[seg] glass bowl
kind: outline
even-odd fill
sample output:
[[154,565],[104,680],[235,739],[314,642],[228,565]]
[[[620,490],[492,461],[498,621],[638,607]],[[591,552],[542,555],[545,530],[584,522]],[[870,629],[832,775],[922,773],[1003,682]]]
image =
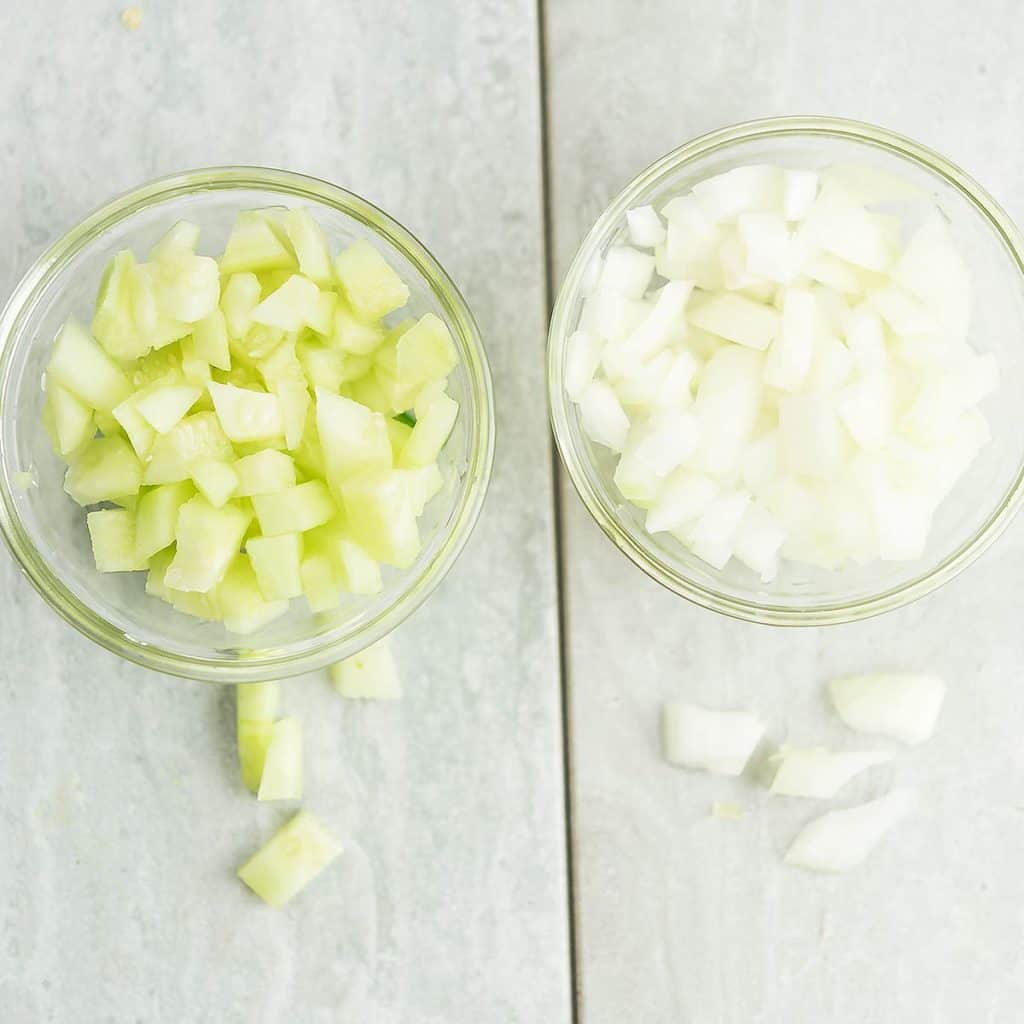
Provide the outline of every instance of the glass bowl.
[[[154,181],[112,201],[78,224],[38,259],[16,288],[0,318],[0,530],[24,573],[52,608],[86,636],[119,655],[156,670],[198,679],[236,682],[267,679],[309,671],[355,653],[393,629],[435,589],[463,547],[478,516],[489,480],[494,444],[493,401],[489,371],[479,331],[463,297],[435,259],[408,231],[370,203],[332,184],[281,170],[234,167],[190,171]],[[63,491],[64,463],[54,454],[41,422],[43,399],[41,379],[56,331],[70,313],[88,322],[103,268],[114,252],[129,247],[141,256],[179,218],[194,220],[202,226],[201,252],[220,252],[239,210],[297,204],[311,209],[335,250],[360,237],[368,237],[409,285],[412,295],[401,315],[437,314],[448,324],[460,357],[448,389],[460,405],[460,416],[440,461],[445,483],[420,520],[424,549],[407,571],[385,570],[384,591],[372,597],[348,597],[337,611],[312,615],[303,599],[294,600],[287,615],[243,638],[178,612],[144,592],[144,573],[101,574],[94,569],[84,513]],[[27,471],[34,477],[32,486],[24,486]]]
[[[607,536],[639,567],[670,590],[705,607],[742,619],[777,625],[818,625],[856,620],[905,605],[947,582],[979,556],[1003,530],[1024,501],[1024,421],[1017,404],[1024,382],[1024,239],[1004,211],[975,181],[940,155],[895,133],[866,124],[825,117],[788,117],[744,123],[708,134],[667,154],[632,181],[604,211],[578,250],[559,293],[550,326],[548,349],[548,388],[552,426],[561,457],[584,504]],[[592,269],[609,248],[626,240],[625,211],[640,204],[660,205],[697,182],[740,165],[763,162],[816,169],[835,163],[856,163],[894,173],[916,185],[941,208],[972,273],[975,297],[970,340],[978,351],[995,353],[1001,370],[1001,387],[981,404],[994,436],[938,510],[924,555],[914,562],[880,562],[829,571],[784,562],[776,581],[766,584],[734,559],[720,572],[698,559],[668,534],[648,535],[643,528],[643,512],[623,499],[612,482],[615,457],[583,435],[577,407],[566,398],[563,381],[567,340],[577,326]]]

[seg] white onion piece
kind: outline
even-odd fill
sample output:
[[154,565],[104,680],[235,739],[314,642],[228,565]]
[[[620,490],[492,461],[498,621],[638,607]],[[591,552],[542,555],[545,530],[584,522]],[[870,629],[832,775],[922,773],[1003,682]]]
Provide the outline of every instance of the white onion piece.
[[817,195],[819,181],[817,173],[812,171],[786,169],[783,175],[783,213],[786,220],[792,222],[802,220],[807,214]]
[[601,360],[603,346],[600,340],[584,331],[577,331],[568,339],[565,360],[565,390],[572,401],[579,401],[585,390],[592,380]]
[[778,332],[780,319],[778,312],[771,308],[741,295],[730,293],[720,293],[694,299],[686,317],[693,324],[720,337],[755,350],[766,349]]
[[783,464],[794,474],[827,481],[836,478],[844,460],[844,441],[834,401],[824,397],[808,395],[787,395],[779,401],[779,439]]
[[794,287],[786,290],[782,307],[781,329],[770,347],[764,369],[764,381],[773,387],[790,392],[797,391],[803,384],[809,372],[821,326],[817,302],[812,294],[805,289]]
[[756,422],[761,401],[763,356],[738,346],[722,346],[703,367],[695,403],[695,410],[700,426],[700,442],[694,460],[694,467],[727,480],[735,471]]
[[783,215],[777,212],[743,213],[737,220],[739,236],[745,251],[745,265],[750,274],[760,279],[781,283],[788,283],[800,269],[796,265],[797,250]]
[[846,725],[857,731],[890,737],[908,744],[919,744],[931,736],[945,696],[945,684],[937,676],[926,674],[875,674],[834,679],[827,685],[835,711]]
[[710,710],[682,701],[673,701],[664,704],[662,716],[662,734],[665,757],[671,763],[716,774],[739,776],[764,734],[764,725],[749,712],[736,711],[726,712]]
[[722,569],[733,555],[735,539],[751,499],[750,493],[743,491],[734,491],[719,495],[710,503],[695,525],[690,536],[690,545],[692,553],[717,569]]
[[693,287],[690,282],[669,282],[659,292],[653,308],[648,315],[634,330],[626,341],[623,356],[630,361],[646,361],[663,349],[670,341],[679,340],[685,335],[685,320],[684,311]]
[[737,559],[759,575],[763,582],[770,582],[778,573],[779,552],[786,537],[785,528],[761,505],[752,502],[746,508],[732,541],[733,553]]
[[776,211],[781,209],[783,186],[783,173],[780,168],[768,165],[750,165],[735,168],[696,184],[693,188],[693,195],[709,218],[718,222],[735,220],[742,213],[753,211]]
[[599,285],[633,300],[641,299],[649,284],[655,268],[655,262],[652,256],[627,246],[619,246],[611,248],[606,256]]
[[879,272],[887,272],[896,260],[899,243],[899,221],[886,215],[870,213],[862,207],[842,200],[832,193],[823,190],[809,212],[805,221],[816,243],[824,250],[859,267]]
[[634,246],[641,248],[653,248],[663,243],[666,239],[666,229],[659,216],[652,206],[648,205],[628,210],[626,216],[630,239]]
[[793,866],[824,873],[842,873],[860,865],[889,830],[909,813],[916,804],[915,794],[910,790],[897,789],[878,799],[849,809],[832,811],[812,821],[800,831],[786,853],[785,862]]
[[886,752],[844,752],[834,753],[822,748],[798,748],[784,747],[770,759],[777,767],[770,789],[773,794],[822,799],[830,799],[853,778],[868,768],[892,760],[893,754]]
[[625,443],[629,428],[629,421],[613,390],[605,383],[595,379],[587,387],[581,397],[580,409],[583,428],[585,432],[592,440],[617,452],[621,451]]
[[719,493],[720,485],[710,477],[682,470],[671,475],[647,515],[645,527],[650,534],[678,530],[700,517]]

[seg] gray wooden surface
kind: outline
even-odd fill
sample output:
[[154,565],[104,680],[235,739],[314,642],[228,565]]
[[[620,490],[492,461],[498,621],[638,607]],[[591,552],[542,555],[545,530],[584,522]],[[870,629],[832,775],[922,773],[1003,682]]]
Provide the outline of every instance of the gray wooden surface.
[[[562,1024],[572,1019],[563,756],[571,763],[577,1020],[598,1024],[1009,1024],[1024,999],[1024,833],[1017,583],[1024,575],[1024,524],[946,590],[907,610],[859,626],[789,633],[725,621],[660,591],[607,544],[563,479],[560,486],[569,748],[563,750],[553,481],[543,393],[546,258],[557,282],[583,234],[611,196],[648,162],[689,137],[751,116],[820,112],[871,119],[929,142],[971,170],[1018,218],[1024,217],[1019,121],[1024,14],[1009,0],[859,3],[580,0],[359,3],[142,1],[143,27],[126,33],[116,3],[56,0],[0,14],[6,60],[0,65],[2,294],[49,241],[100,201],[151,176],[190,166],[244,161],[284,166],[337,181],[379,203],[421,237],[460,284],[481,323],[494,369],[500,429],[494,482],[477,532],[443,588],[394,638],[409,696],[394,708],[343,707],[318,677],[289,684],[285,702],[307,725],[308,804],[343,834],[348,852],[301,900],[279,915],[262,908],[233,877],[233,868],[283,816],[254,802],[235,782],[231,696],[217,688],[149,675],[90,646],[48,612],[5,556],[0,568],[0,1022],[372,1022],[376,1024]],[[859,874],[824,880],[784,869],[778,858],[810,808],[768,803],[741,784],[681,775],[661,763],[656,742],[657,706],[672,695],[758,710],[775,736],[838,743],[845,739],[819,698],[824,677],[877,665],[936,668],[952,686],[937,738],[850,791],[864,797],[898,780],[922,787],[923,808]],[[749,813],[737,824],[708,817],[712,799],[737,799]],[[545,187],[552,247],[545,252]]]
[[143,26],[133,34],[121,28],[117,3],[66,0],[4,10],[0,97],[3,110],[0,290],[6,292],[42,247],[99,202],[152,176],[191,166],[243,161],[288,167],[342,183],[388,209],[431,248],[462,288],[482,325],[499,397],[499,456],[487,506],[468,548],[441,590],[395,637],[408,697],[396,707],[346,707],[319,677],[289,684],[284,700],[307,724],[308,805],[343,835],[348,851],[301,900],[279,915],[260,905],[232,875],[236,866],[287,813],[255,802],[236,782],[229,692],[144,673],[92,647],[51,615],[4,555],[0,564],[0,1022],[42,1022],[372,1022],[382,1024],[569,1020],[570,1009],[551,466],[540,358],[545,320],[536,19],[530,2],[420,4],[142,2]]
[[[580,1000],[584,1024],[968,1024],[1019,1020],[1024,992],[1024,879],[1021,874],[1024,694],[1017,683],[1022,648],[1016,591],[1024,570],[1024,523],[1019,523],[966,575],[915,607],[858,626],[790,632],[736,623],[689,606],[645,578],[609,545],[563,481],[568,653]],[[810,3],[647,0],[634,4],[564,0],[550,6],[546,30],[555,276],[562,275],[580,238],[609,199],[642,167],[689,137],[748,118],[789,113],[827,113],[875,121],[923,140],[971,170],[1019,220],[1024,213],[1020,124],[1024,11],[1013,2]],[[819,878],[784,868],[778,859],[801,824],[819,812],[798,801],[769,803],[748,786],[677,773],[661,761],[657,745],[657,708],[669,696],[757,710],[778,740],[851,744],[821,700],[820,686],[830,674],[877,667],[931,668],[947,676],[951,690],[936,739],[844,793],[851,803],[901,782],[921,786],[922,806],[863,870],[849,877]],[[730,798],[747,806],[747,818],[734,824],[709,818],[710,802]]]

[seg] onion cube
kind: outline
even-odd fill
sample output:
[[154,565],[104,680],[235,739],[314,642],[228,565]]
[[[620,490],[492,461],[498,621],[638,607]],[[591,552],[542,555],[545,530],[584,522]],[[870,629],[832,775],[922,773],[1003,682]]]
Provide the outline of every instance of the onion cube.
[[814,171],[786,169],[783,173],[783,196],[782,205],[784,218],[790,222],[802,220],[807,214],[817,196],[819,180],[817,175]]
[[722,478],[729,478],[736,472],[743,449],[750,437],[757,418],[761,401],[763,357],[758,353],[736,346],[726,346],[715,353],[703,369],[695,403],[695,411],[700,427],[700,443],[695,458],[696,467]]
[[782,398],[779,404],[779,433],[782,462],[789,472],[821,480],[831,480],[838,474],[844,459],[844,442],[839,419],[833,404],[825,398],[811,395],[795,395]]
[[714,711],[683,701],[673,701],[665,704],[662,713],[662,735],[665,757],[670,763],[715,774],[739,776],[765,733],[763,724],[750,713],[741,711]]
[[822,748],[798,748],[784,747],[769,760],[777,766],[770,790],[772,794],[822,799],[829,799],[835,796],[843,786],[857,775],[870,767],[891,761],[893,757],[891,753],[879,751],[834,753]]
[[756,502],[751,502],[746,508],[733,539],[733,553],[737,559],[759,575],[763,582],[768,582],[776,577],[778,569],[779,553],[786,536],[786,530],[766,509]]
[[649,533],[676,531],[689,524],[702,515],[720,491],[720,485],[710,477],[681,468],[670,476],[648,512],[645,527]]
[[817,872],[838,873],[847,871],[862,863],[888,831],[912,810],[916,802],[912,792],[905,790],[895,790],[880,799],[849,809],[829,812],[806,825],[797,836],[785,854],[785,863]]
[[777,311],[740,295],[728,293],[718,293],[692,301],[688,314],[688,320],[700,328],[743,346],[757,350],[766,349],[778,332],[780,318]]
[[764,378],[766,383],[781,390],[792,392],[800,388],[808,375],[814,355],[816,340],[821,330],[818,305],[813,294],[807,290],[795,287],[786,289],[782,309],[781,329],[771,345],[765,364]]
[[591,440],[616,452],[621,452],[625,444],[629,426],[629,420],[611,387],[602,381],[596,380],[590,383],[583,393],[580,400],[580,413],[583,430]]
[[783,283],[790,281],[795,273],[794,260],[796,253],[786,221],[779,212],[753,212],[741,214],[737,222],[738,232],[744,248],[746,269],[752,274],[762,279]]
[[623,359],[644,361],[656,354],[671,341],[684,336],[686,323],[684,312],[693,287],[689,282],[669,282],[659,292],[653,308],[645,319],[634,330],[625,342]]
[[649,284],[655,268],[655,257],[626,246],[617,246],[610,249],[606,256],[599,286],[631,299],[638,300],[642,298]]
[[565,390],[571,400],[578,402],[586,388],[590,383],[600,363],[603,346],[600,340],[587,332],[578,329],[568,340],[565,359]]
[[632,244],[640,248],[653,248],[663,243],[666,239],[666,229],[659,216],[652,206],[648,205],[628,210],[626,215],[629,234]]
[[744,491],[734,491],[718,495],[704,511],[692,530],[689,549],[699,558],[718,569],[722,569],[732,557],[736,536],[751,499],[749,493]]
[[734,168],[698,183],[693,187],[693,195],[709,218],[717,222],[734,220],[742,213],[754,211],[780,211],[782,207],[783,191],[783,173],[780,168],[768,165],[749,165]]
[[837,713],[846,725],[857,731],[889,737],[911,745],[922,743],[931,736],[944,699],[946,688],[942,680],[930,674],[891,673],[858,676],[835,679],[828,684],[829,695]]

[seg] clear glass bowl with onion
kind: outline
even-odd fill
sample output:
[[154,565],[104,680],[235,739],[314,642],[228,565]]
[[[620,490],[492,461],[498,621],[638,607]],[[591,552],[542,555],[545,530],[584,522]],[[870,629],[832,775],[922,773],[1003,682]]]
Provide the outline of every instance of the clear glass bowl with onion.
[[[751,122],[713,132],[669,153],[639,175],[610,204],[587,235],[570,266],[555,305],[548,341],[548,389],[552,426],[561,457],[585,506],[611,541],[654,580],[701,606],[742,619],[777,625],[819,625],[857,620],[905,605],[947,582],[979,556],[1003,531],[1024,500],[1024,421],[1016,406],[1024,378],[1024,239],[1009,217],[978,183],[937,153],[895,133],[866,124],[826,117],[788,117]],[[970,271],[973,284],[973,310],[968,340],[979,353],[996,356],[1001,384],[981,405],[993,436],[936,511],[923,555],[908,561],[875,561],[827,569],[783,559],[777,577],[767,583],[733,558],[720,571],[694,555],[669,533],[647,533],[644,510],[625,500],[613,481],[617,456],[585,435],[578,406],[566,395],[566,353],[569,340],[578,327],[594,266],[616,245],[628,244],[626,211],[649,204],[656,209],[701,181],[740,166],[770,164],[793,169],[819,170],[836,164],[865,166],[886,172],[911,185],[938,207]]]
[[[490,375],[479,330],[462,295],[429,251],[396,221],[366,201],[332,184],[283,170],[231,167],[190,171],[148,183],[106,204],[73,228],[40,257],[16,287],[0,317],[0,532],[21,568],[48,604],[83,634],[117,654],[152,669],[210,681],[255,681],[306,672],[352,655],[389,632],[432,593],[462,549],[478,517],[489,479],[494,449],[494,417]],[[461,410],[440,461],[444,484],[420,520],[422,550],[410,569],[385,571],[383,591],[367,598],[349,595],[336,611],[312,614],[302,599],[294,600],[287,614],[247,636],[233,635],[220,623],[197,620],[144,593],[144,573],[100,573],[95,568],[83,511],[62,490],[66,465],[54,452],[42,422],[44,395],[40,382],[58,329],[71,314],[87,323],[102,272],[113,254],[126,247],[143,254],[179,219],[194,220],[202,229],[201,249],[219,252],[238,213],[246,209],[305,206],[325,232],[333,252],[359,238],[369,238],[410,288],[407,315],[437,314],[450,329],[459,362],[450,379],[449,391]]]

